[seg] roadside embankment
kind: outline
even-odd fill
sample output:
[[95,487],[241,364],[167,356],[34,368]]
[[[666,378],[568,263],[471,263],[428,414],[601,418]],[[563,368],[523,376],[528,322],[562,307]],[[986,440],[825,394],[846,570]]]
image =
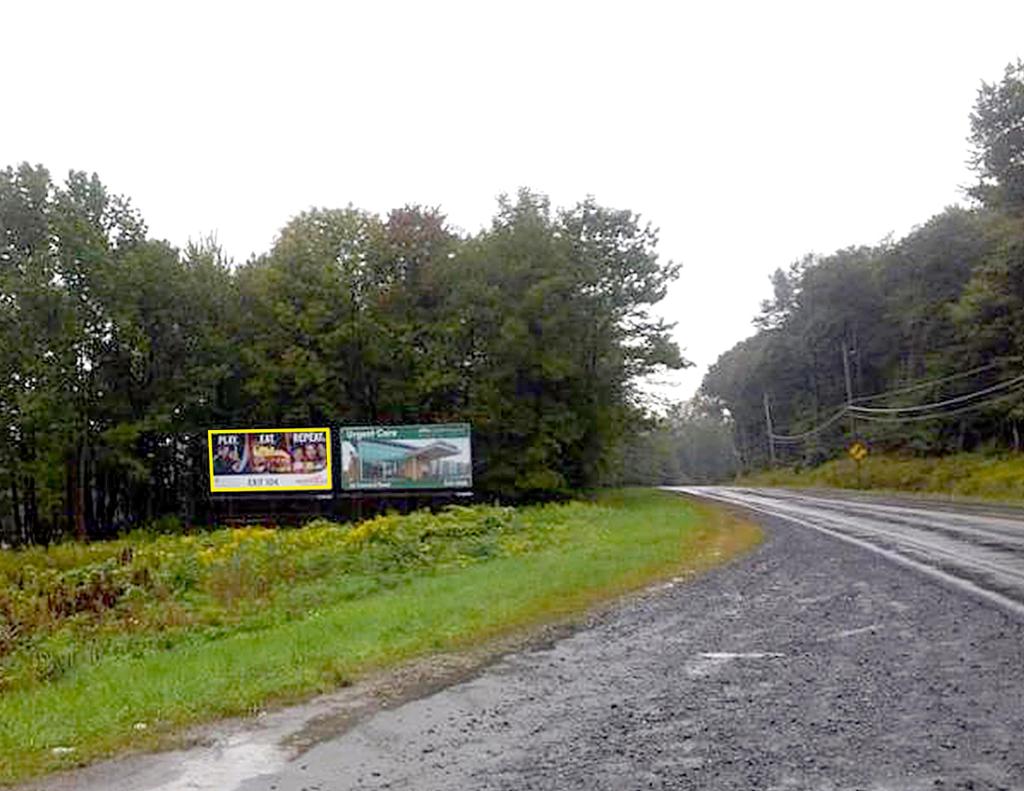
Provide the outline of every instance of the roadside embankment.
[[761,486],[821,487],[928,493],[957,497],[978,498],[1011,502],[1024,500],[1024,454],[996,456],[966,453],[934,458],[921,458],[886,455],[871,455],[862,462],[858,471],[855,461],[846,458],[831,461],[814,468],[795,469],[789,468],[764,471],[744,476],[737,481],[738,485]]
[[171,743],[184,726],[221,717],[250,714],[334,688],[418,656],[476,645],[511,631],[567,617],[661,577],[706,569],[745,551],[760,541],[760,529],[719,510],[658,491],[629,490],[604,493],[593,501],[512,509],[483,506],[380,517],[354,526],[319,522],[292,531],[251,528],[178,536],[137,535],[113,542],[0,552],[0,783],[88,762],[121,750],[151,748]]

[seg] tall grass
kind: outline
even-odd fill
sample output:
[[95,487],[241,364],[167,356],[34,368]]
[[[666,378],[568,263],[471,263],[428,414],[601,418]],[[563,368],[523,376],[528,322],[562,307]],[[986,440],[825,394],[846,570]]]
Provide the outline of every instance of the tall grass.
[[[247,531],[180,541],[187,550],[156,539],[134,545],[130,569],[139,557],[157,551],[194,558],[166,561],[181,584],[174,590],[158,563],[152,588],[163,604],[179,608],[179,626],[163,628],[155,620],[134,625],[121,614],[123,598],[103,613],[75,613],[86,624],[80,636],[69,622],[46,635],[64,634],[71,655],[51,678],[35,677],[0,693],[0,780],[5,781],[105,755],[128,745],[147,745],[183,725],[214,717],[244,713],[334,687],[366,672],[427,652],[457,648],[509,629],[564,615],[668,573],[707,566],[749,547],[758,540],[757,528],[732,522],[720,513],[662,493],[629,491],[607,496],[595,504],[576,503],[517,509],[462,509],[437,517],[426,514],[378,519],[352,528],[321,524],[272,536]],[[110,545],[107,552],[65,547],[35,554],[35,566],[72,572],[71,555],[91,566],[111,562],[118,545]],[[291,575],[281,581],[244,570],[254,553],[253,568],[284,569]],[[19,565],[5,558],[5,574]]]
[[358,598],[398,584],[409,575],[471,565],[495,557],[518,554],[557,540],[560,528],[587,506],[575,503],[560,509],[542,508],[523,511],[493,507],[452,507],[439,514],[420,512],[405,517],[381,516],[352,527],[319,520],[298,531],[251,527],[186,536],[133,535],[122,540],[84,545],[71,542],[53,547],[0,552],[0,693],[51,682],[76,666],[110,654],[139,654],[200,637],[218,638],[226,629],[262,628],[278,620],[300,617],[323,601]]
[[855,463],[849,459],[834,460],[814,468],[800,470],[782,469],[766,471],[742,477],[738,482],[745,485],[811,487],[854,488],[930,493],[1006,501],[1024,501],[1024,455],[1018,454],[999,456],[966,453],[934,458],[920,458],[885,455],[871,455],[862,463],[859,474]]

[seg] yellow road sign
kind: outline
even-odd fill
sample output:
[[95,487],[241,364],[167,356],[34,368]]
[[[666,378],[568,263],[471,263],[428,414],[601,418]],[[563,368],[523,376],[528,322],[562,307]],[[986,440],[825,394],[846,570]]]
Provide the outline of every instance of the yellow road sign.
[[848,447],[848,455],[858,463],[868,456],[868,449],[862,442],[856,441]]

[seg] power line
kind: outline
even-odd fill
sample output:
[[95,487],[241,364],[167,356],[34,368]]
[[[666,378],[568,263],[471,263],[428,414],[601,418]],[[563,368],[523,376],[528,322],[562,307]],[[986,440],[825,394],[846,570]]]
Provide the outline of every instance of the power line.
[[938,385],[966,378],[1002,365],[1007,362],[1018,362],[1024,358],[1017,356],[1001,357],[990,363],[962,372],[939,378],[907,386],[870,395],[858,397],[853,399],[855,403],[872,401],[886,397],[908,393],[931,388]]
[[779,442],[799,442],[822,431],[832,425],[843,417],[849,410],[847,406],[844,406],[818,426],[799,434],[791,435],[784,435],[772,434],[772,440]]
[[1024,387],[979,403],[967,405],[954,409],[927,415],[895,416],[861,415],[862,419],[870,422],[893,423],[915,422],[948,418],[991,406],[998,403],[1007,401],[1016,396],[1024,395]]
[[[987,406],[1024,392],[1024,374],[971,393],[937,402],[903,407],[876,408],[844,405],[819,425],[801,433],[790,435],[776,434],[770,431],[769,436],[771,441],[782,443],[798,443],[818,434],[833,425],[848,413],[854,413],[866,420],[877,422],[898,423],[947,418]],[[1005,390],[1011,391],[981,402],[951,409],[945,408],[967,402],[986,395],[990,395]],[[924,415],[904,414],[929,411],[933,413]],[[960,378],[971,373],[965,371]]]
[[903,407],[869,407],[851,406],[851,410],[860,415],[877,414],[895,414],[907,412],[922,412],[941,408],[966,402],[978,397],[1014,387],[1019,384],[1024,384],[1024,374],[1012,379],[1004,381],[978,391],[937,402]]

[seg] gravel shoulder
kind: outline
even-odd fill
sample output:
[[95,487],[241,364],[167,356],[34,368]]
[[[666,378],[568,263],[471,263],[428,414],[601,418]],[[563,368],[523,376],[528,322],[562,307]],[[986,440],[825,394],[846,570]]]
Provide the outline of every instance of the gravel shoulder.
[[324,741],[282,769],[242,784],[247,791],[368,788],[595,789],[1006,789],[1024,787],[1024,624],[1009,614],[853,546],[767,516],[768,540],[754,554],[697,580],[662,587],[615,610],[593,626],[546,647],[510,655],[473,679],[369,718],[337,738]]

